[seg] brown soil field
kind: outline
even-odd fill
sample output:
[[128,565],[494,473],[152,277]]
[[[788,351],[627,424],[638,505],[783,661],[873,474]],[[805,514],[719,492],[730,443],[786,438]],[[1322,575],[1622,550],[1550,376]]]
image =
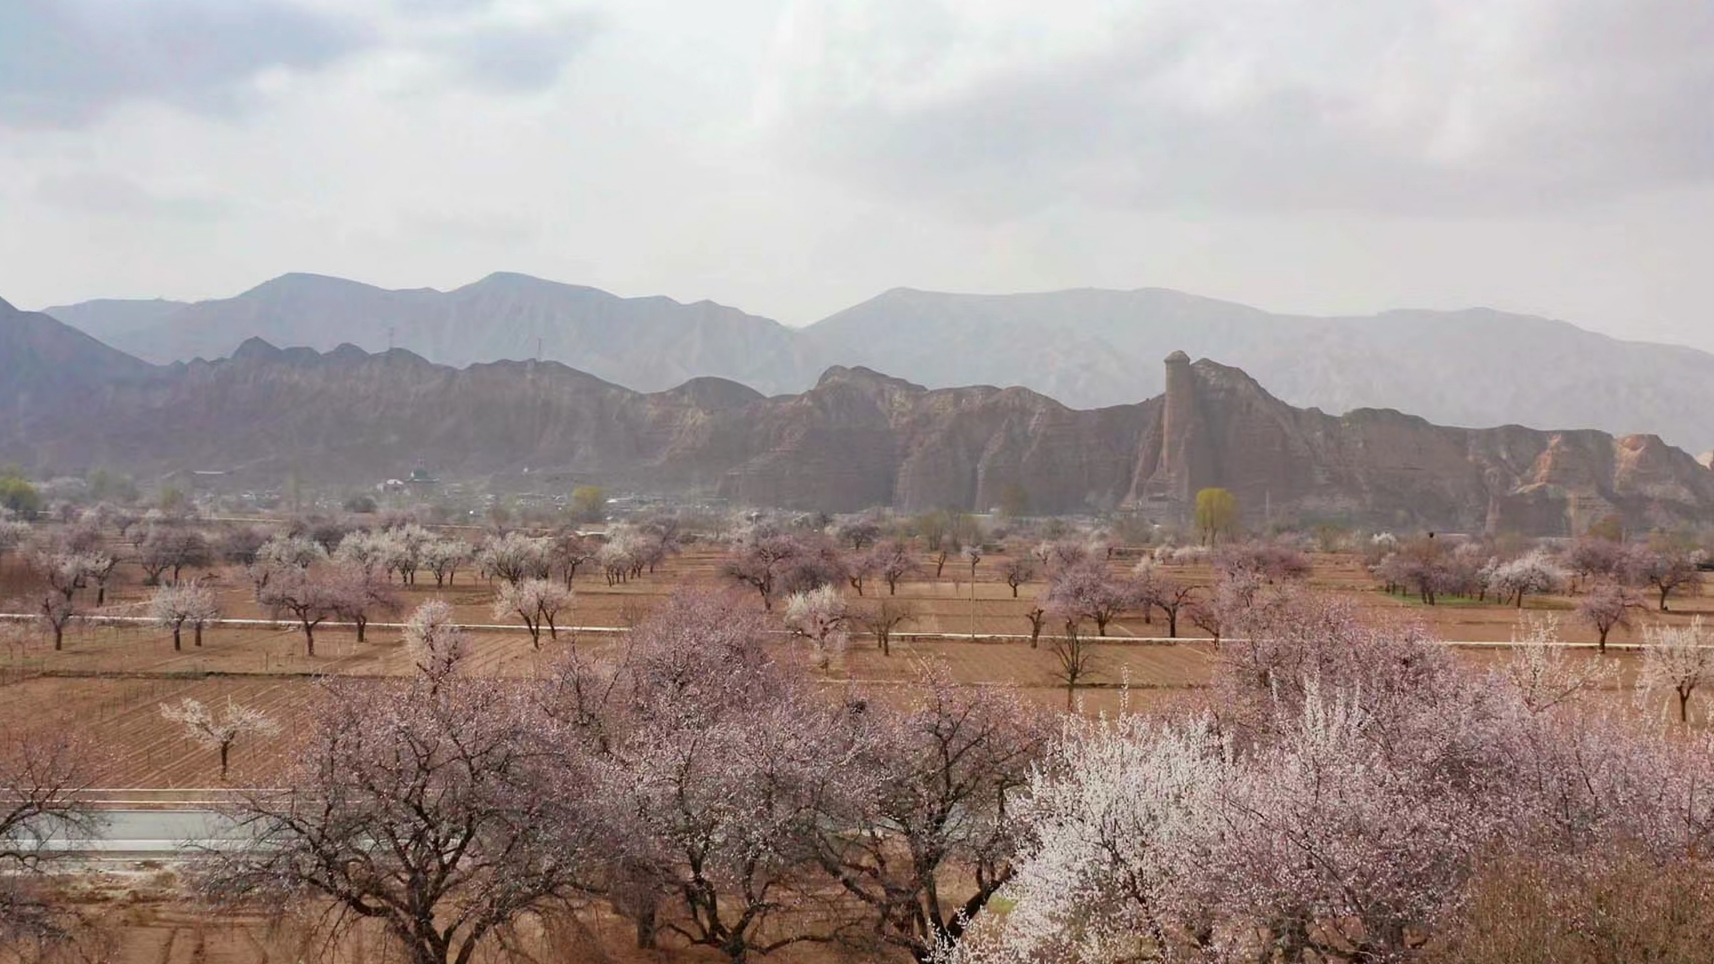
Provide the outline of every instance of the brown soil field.
[[[303,634],[293,627],[217,626],[206,630],[203,647],[195,647],[187,631],[182,651],[174,652],[168,631],[143,623],[103,624],[84,620],[69,628],[61,652],[41,638],[0,653],[0,726],[62,725],[76,727],[106,751],[100,782],[111,787],[152,788],[211,787],[219,783],[214,754],[185,742],[158,711],[160,704],[181,699],[234,700],[262,707],[282,721],[285,736],[235,750],[231,780],[238,785],[266,780],[283,756],[296,720],[316,697],[321,676],[384,677],[411,673],[413,667],[396,629],[372,625],[363,644],[347,626],[325,625],[316,630],[317,655],[305,656]],[[989,556],[979,566],[973,587],[967,564],[948,563],[943,577],[901,584],[896,598],[914,611],[886,657],[869,637],[857,637],[828,673],[829,683],[869,685],[882,690],[910,683],[923,659],[939,663],[960,683],[1010,687],[1021,696],[1047,706],[1064,706],[1047,643],[1033,650],[1025,639],[972,639],[969,634],[1028,634],[1025,613],[1043,586],[1025,585],[1014,599]],[[675,558],[658,572],[619,586],[608,586],[598,573],[579,574],[571,629],[535,648],[521,628],[478,631],[470,672],[491,676],[529,677],[547,674],[571,645],[597,657],[621,644],[619,635],[602,629],[632,624],[683,584],[718,585],[719,553],[702,547]],[[1215,648],[1197,629],[1181,624],[1179,641],[1156,641],[1167,628],[1158,616],[1151,622],[1128,616],[1109,627],[1109,640],[1100,643],[1097,671],[1077,696],[1082,713],[1145,708],[1166,699],[1191,699],[1209,678]],[[1510,606],[1450,600],[1433,607],[1381,593],[1355,556],[1317,556],[1311,588],[1347,596],[1377,619],[1421,622],[1443,640],[1503,642],[1515,638],[1523,615],[1557,615],[1561,639],[1590,642],[1594,635],[1572,617],[1573,599],[1557,596],[1531,597],[1522,612]],[[493,589],[472,574],[460,574],[455,585],[437,589],[431,580],[400,589],[404,610],[436,596],[453,604],[461,622],[499,624],[490,610]],[[228,617],[262,618],[241,572],[210,573]],[[140,616],[149,590],[136,572],[124,572],[98,615]],[[1644,613],[1643,620],[1687,621],[1711,608],[1709,596],[1676,600],[1672,614]],[[1,600],[17,592],[27,575],[11,560],[0,574]],[[1634,673],[1634,656],[1616,652],[1605,657],[1619,667],[1617,696]],[[1461,649],[1462,659],[1489,665],[1505,657],[1503,650]],[[1187,567],[1173,574],[1196,585],[1213,582],[1207,568]],[[1635,630],[1614,632],[1615,644],[1635,641]],[[871,600],[886,586],[865,586]]]
[[[0,653],[0,728],[51,726],[76,729],[101,751],[96,782],[117,800],[193,800],[222,785],[215,752],[188,742],[159,712],[160,705],[190,696],[207,702],[231,699],[266,710],[282,724],[281,736],[237,744],[227,786],[266,786],[276,779],[327,676],[374,680],[413,671],[396,629],[371,625],[367,642],[357,643],[352,629],[329,625],[317,630],[317,656],[305,656],[302,633],[292,627],[218,626],[207,630],[203,646],[172,650],[170,632],[142,623],[107,625],[84,621],[69,629],[61,652],[41,638]],[[1025,613],[1043,586],[1023,586],[1016,599],[997,575],[998,556],[980,563],[973,587],[967,562],[948,561],[943,577],[902,584],[897,597],[915,612],[885,657],[869,637],[858,637],[827,673],[828,686],[865,685],[882,698],[904,697],[924,660],[938,663],[963,684],[1006,687],[1043,707],[1064,707],[1047,643],[1033,650],[1026,639],[975,639],[970,634],[1028,634]],[[296,933],[252,918],[218,918],[187,904],[169,872],[147,866],[75,881],[76,900],[108,925],[118,943],[102,958],[132,964],[385,961],[391,959],[377,942],[357,940],[338,949],[306,948]],[[1193,628],[1181,625],[1182,641],[1153,641],[1166,631],[1162,619],[1116,621],[1098,647],[1098,671],[1077,695],[1077,710],[1087,714],[1140,710],[1205,698],[1216,649]],[[1455,600],[1431,608],[1383,594],[1355,556],[1316,556],[1310,586],[1347,597],[1378,619],[1419,621],[1444,640],[1506,642],[1519,633],[1521,615],[1557,614],[1561,639],[1591,643],[1595,635],[1573,618],[1574,599],[1561,596],[1530,598],[1525,609]],[[572,625],[619,628],[634,623],[681,585],[718,585],[719,553],[699,546],[629,585],[608,586],[598,572],[578,575]],[[521,628],[479,631],[471,673],[524,678],[546,674],[572,645],[598,658],[624,644],[612,631],[571,630],[535,649]],[[586,912],[577,931],[558,934],[545,950],[500,959],[584,962],[701,961],[702,955],[641,955],[627,949],[629,932],[621,921]],[[437,590],[431,578],[400,590],[404,610],[437,596],[453,604],[461,622],[493,624],[491,585],[463,572],[455,585]],[[241,571],[206,574],[219,591],[226,617],[261,618]],[[123,570],[99,616],[138,616],[149,591],[135,571]],[[1708,595],[1675,600],[1672,614],[1645,612],[1641,620],[1681,622],[1714,609]],[[1628,700],[1637,658],[1616,651],[1604,657],[1616,667],[1608,698]],[[0,561],[0,601],[28,587],[28,576],[15,557]],[[873,959],[813,948],[775,955],[786,964]],[[1460,648],[1460,657],[1477,666],[1498,666],[1505,649]],[[1175,578],[1206,586],[1213,580],[1205,566],[1174,570]],[[1612,642],[1633,642],[1638,634],[1620,631]],[[865,587],[869,598],[886,589],[878,582]],[[1603,658],[1580,649],[1578,659]]]
[[[138,872],[91,875],[65,887],[65,896],[81,908],[91,926],[84,959],[114,964],[407,964],[407,959],[373,929],[358,925],[333,942],[313,927],[313,914],[275,919],[256,914],[211,914],[184,901],[182,882],[168,869],[146,869]],[[633,925],[597,906],[586,906],[550,920],[530,920],[504,937],[509,947],[492,944],[476,955],[473,964],[714,964],[725,959],[708,949],[640,951],[632,947]],[[803,945],[782,949],[764,958],[777,964],[843,964],[900,959],[858,949]]]

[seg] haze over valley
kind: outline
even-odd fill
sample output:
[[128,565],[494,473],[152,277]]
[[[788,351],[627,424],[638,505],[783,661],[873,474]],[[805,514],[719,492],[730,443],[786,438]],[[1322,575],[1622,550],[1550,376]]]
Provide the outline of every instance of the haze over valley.
[[1027,387],[1078,409],[1133,403],[1163,390],[1158,361],[1176,349],[1243,368],[1289,403],[1341,414],[1356,408],[1392,408],[1440,423],[1477,428],[1513,424],[1545,429],[1592,428],[1618,434],[1655,434],[1696,453],[1714,447],[1714,430],[1702,413],[1714,409],[1714,355],[1681,346],[1626,342],[1557,321],[1474,308],[1460,311],[1397,310],[1364,317],[1322,318],[1286,315],[1163,289],[1085,289],[1013,295],[962,295],[895,288],[806,327],[794,328],[706,300],[686,305],[664,297],[620,298],[600,290],[503,273],[444,292],[428,288],[390,291],[348,280],[304,274],[286,274],[231,298],[188,304],[160,301],[99,301],[45,308],[45,312],[123,351],[153,363],[224,358],[249,338],[325,351],[349,343],[375,353],[394,345],[451,367],[539,356],[639,391],[662,391],[702,375],[734,380],[767,394],[804,391],[831,365],[868,367],[933,388],[985,385]]

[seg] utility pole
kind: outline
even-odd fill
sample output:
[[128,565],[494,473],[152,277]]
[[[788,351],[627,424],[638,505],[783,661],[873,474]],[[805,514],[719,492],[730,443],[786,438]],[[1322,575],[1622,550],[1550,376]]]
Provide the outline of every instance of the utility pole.
[[976,582],[973,565],[972,570],[971,593],[970,628],[970,637],[973,642],[976,637]]

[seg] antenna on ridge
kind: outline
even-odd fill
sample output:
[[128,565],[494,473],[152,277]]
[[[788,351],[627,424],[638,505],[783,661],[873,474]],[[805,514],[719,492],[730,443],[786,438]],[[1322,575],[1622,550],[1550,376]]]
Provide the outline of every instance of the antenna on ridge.
[[393,352],[394,346],[395,326],[389,326],[388,331],[388,353]]

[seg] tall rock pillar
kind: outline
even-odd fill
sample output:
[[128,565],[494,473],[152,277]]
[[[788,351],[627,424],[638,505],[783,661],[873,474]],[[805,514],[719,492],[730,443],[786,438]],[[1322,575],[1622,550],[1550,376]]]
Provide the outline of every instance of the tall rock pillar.
[[1194,376],[1189,356],[1184,351],[1175,351],[1165,359],[1165,388],[1162,428],[1161,462],[1156,476],[1166,483],[1166,494],[1173,500],[1188,503],[1195,497],[1195,485],[1200,484],[1195,469],[1200,424]]

